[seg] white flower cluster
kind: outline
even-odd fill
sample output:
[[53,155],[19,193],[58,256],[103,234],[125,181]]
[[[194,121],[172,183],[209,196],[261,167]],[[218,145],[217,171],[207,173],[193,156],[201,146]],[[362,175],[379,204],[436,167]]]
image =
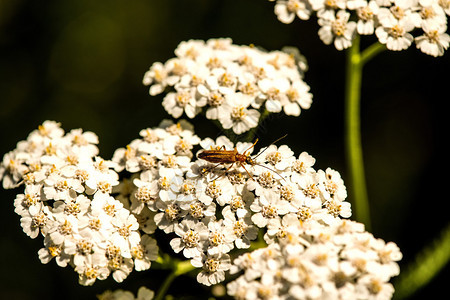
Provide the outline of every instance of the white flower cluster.
[[152,300],[154,297],[154,293],[155,292],[143,286],[139,288],[139,289],[135,298],[133,294],[133,293],[129,291],[127,291],[120,289],[113,291],[108,290],[99,295],[97,295],[97,299],[100,300]]
[[120,201],[114,199],[111,195],[113,188],[119,184],[118,174],[113,170],[114,163],[104,160],[98,156],[98,138],[93,132],[83,132],[80,128],[65,134],[59,123],[47,120],[28,136],[27,140],[19,142],[16,149],[6,154],[0,167],[0,177],[4,188],[14,188],[24,184],[24,194],[18,194],[14,202],[16,213],[21,216],[21,225],[25,233],[32,238],[36,238],[40,233],[44,238],[44,247],[38,251],[41,262],[46,264],[53,258],[60,267],[72,266],[79,275],[79,284],[90,285],[97,279],[105,279],[112,273],[113,278],[119,282],[123,281],[134,268],[139,271],[149,269],[152,260],[156,260],[158,248],[155,241],[148,235],[141,236],[139,232],[140,225],[136,217],[127,210]]
[[[208,162],[193,156],[193,146],[199,144],[204,149],[221,151],[235,149],[228,138],[222,136],[215,141],[208,138],[201,140],[196,136],[187,122],[181,121],[177,125],[165,120],[158,128],[141,130],[140,134],[142,138],[134,140],[125,148],[118,149],[112,160],[119,165],[118,171],[125,169],[130,173],[130,185],[123,190],[121,198],[129,198],[131,212],[137,214],[146,209],[154,213],[154,219],[158,228],[174,237],[169,241],[172,249],[190,259],[193,266],[202,269],[196,280],[208,286],[225,280],[225,273],[231,266],[229,251],[236,249],[249,249],[251,241],[256,239],[261,228],[267,228],[266,241],[276,239],[287,217],[303,222],[314,220],[315,224],[333,224],[340,221],[340,217],[349,217],[351,213],[350,204],[344,200],[348,194],[339,173],[331,169],[317,171],[312,168],[316,160],[305,152],[296,157],[287,145],[278,146],[271,145],[260,152],[255,165],[243,164],[226,165]],[[249,155],[254,146],[250,143],[237,142],[236,149],[239,153]]]
[[227,285],[228,293],[238,299],[371,299],[376,300],[391,299],[395,288],[389,282],[390,278],[399,274],[399,267],[396,262],[402,258],[402,254],[396,244],[391,242],[387,243],[365,231],[363,224],[347,220],[339,220],[328,226],[314,220],[301,222],[291,215],[285,215],[281,221],[274,221],[268,229],[268,234],[272,233],[277,238],[268,247],[258,249],[250,253],[244,254],[235,259],[230,273],[244,272],[239,277]]
[[388,49],[398,51],[407,49],[414,41],[418,49],[429,55],[435,56],[442,56],[450,44],[450,37],[447,33],[447,15],[450,15],[450,0],[445,0],[276,0],[275,13],[280,21],[284,23],[291,23],[297,15],[302,20],[308,20],[312,14],[316,13],[320,27],[318,34],[321,40],[327,45],[334,43],[335,47],[340,50],[350,47],[355,34],[364,35],[371,35],[375,33],[380,43],[385,44]]
[[174,117],[179,118],[184,113],[189,118],[193,118],[203,110],[207,119],[218,120],[223,128],[232,130],[237,134],[241,134],[257,126],[262,112],[278,113],[283,110],[287,115],[299,116],[302,109],[308,109],[312,102],[312,96],[309,92],[309,86],[301,79],[307,68],[305,59],[296,49],[288,48],[284,51],[265,52],[252,46],[240,46],[232,44],[232,39],[211,39],[207,41],[195,40],[181,42],[175,51],[176,57],[169,60],[163,64],[159,62],[154,63],[146,73],[143,80],[144,85],[150,85],[149,95],[156,95],[169,90],[162,103],[166,111]]

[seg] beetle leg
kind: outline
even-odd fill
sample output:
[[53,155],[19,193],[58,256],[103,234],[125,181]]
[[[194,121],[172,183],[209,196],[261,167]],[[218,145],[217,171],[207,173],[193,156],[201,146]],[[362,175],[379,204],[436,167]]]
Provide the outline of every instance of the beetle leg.
[[[220,175],[212,180],[212,181],[217,180],[226,174],[231,168],[234,164],[235,163],[231,163],[231,165]],[[219,163],[215,166],[214,167],[214,168],[221,164],[223,163]]]
[[243,163],[240,163],[240,166],[242,166],[248,175],[250,180],[252,178],[254,177],[251,175],[250,174],[246,168],[245,167]]

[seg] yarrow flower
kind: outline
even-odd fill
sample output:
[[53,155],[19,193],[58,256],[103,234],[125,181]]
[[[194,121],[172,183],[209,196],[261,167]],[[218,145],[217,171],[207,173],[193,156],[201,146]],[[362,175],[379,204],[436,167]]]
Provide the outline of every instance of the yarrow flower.
[[[231,254],[234,249],[248,249],[253,240],[257,239],[260,228],[267,228],[266,241],[278,240],[292,224],[321,224],[316,228],[312,225],[311,230],[333,226],[341,221],[341,217],[349,217],[351,213],[350,205],[346,200],[346,189],[338,172],[329,168],[325,171],[312,169],[316,160],[305,152],[296,157],[287,145],[276,146],[272,145],[261,150],[257,155],[255,165],[225,165],[209,162],[199,158],[193,153],[213,149],[235,149],[240,153],[250,155],[255,144],[239,142],[235,145],[223,135],[215,140],[208,138],[202,140],[196,136],[191,125],[182,119],[179,123],[164,121],[156,128],[149,128],[141,131],[141,138],[133,140],[129,145],[116,151],[112,161],[116,163],[116,170],[123,172],[123,176],[133,183],[132,187],[122,186],[129,192],[121,193],[120,188],[115,191],[122,195],[124,206],[138,211],[147,210],[153,213],[156,226],[171,237],[170,245],[175,253],[179,253],[191,261],[192,265],[200,269],[197,279],[200,283],[207,285],[217,284],[225,279],[225,272],[231,268]],[[185,145],[184,151],[178,151],[177,145]],[[152,164],[142,163],[150,159]],[[305,241],[304,247],[309,243]]]
[[65,134],[59,123],[47,120],[28,136],[27,140],[18,143],[17,148],[5,155],[0,168],[0,178],[7,189],[25,185],[23,194],[18,194],[14,202],[16,212],[21,218],[20,222],[25,233],[32,238],[36,238],[41,234],[44,238],[44,247],[37,252],[41,261],[46,264],[53,258],[60,267],[72,266],[78,274],[80,284],[91,285],[96,279],[103,280],[111,274],[116,281],[120,282],[124,280],[135,266],[136,270],[149,269],[151,261],[156,260],[158,249],[154,240],[146,234],[139,233],[140,223],[121,202],[111,197],[112,189],[119,184],[119,176],[113,168],[116,164],[111,161],[107,161],[98,156],[97,137],[93,132],[83,132],[80,128]]
[[137,293],[136,298],[132,292],[120,289],[114,291],[108,290],[99,295],[97,295],[97,299],[100,300],[150,300],[154,298],[154,292],[144,286],[140,287]]
[[262,114],[265,110],[278,113],[282,110],[288,115],[299,116],[301,109],[308,109],[312,102],[312,96],[309,92],[309,87],[302,79],[303,75],[307,68],[304,57],[292,48],[287,48],[282,51],[265,52],[253,46],[240,46],[232,44],[231,39],[212,39],[207,41],[193,40],[180,43],[175,50],[176,57],[168,60],[165,64],[158,62],[153,64],[144,76],[143,83],[150,86],[149,95],[155,95],[168,91],[162,103],[167,112],[177,119],[184,114],[189,118],[193,118],[198,114],[203,111],[208,119],[218,120],[224,129],[231,129],[238,135],[256,127]]
[[238,299],[254,299],[258,298],[271,299],[390,299],[394,291],[390,278],[399,274],[398,261],[403,258],[397,246],[393,242],[386,243],[365,231],[363,224],[352,221],[340,219],[330,225],[323,224],[312,219],[300,223],[295,215],[288,214],[283,219],[283,229],[270,241],[268,246],[242,255],[235,259],[230,273],[242,274],[227,285],[228,294]]
[[337,50],[342,50],[351,46],[355,34],[364,35],[371,35],[375,33],[380,43],[386,45],[387,49],[395,51],[405,50],[414,42],[423,53],[433,56],[442,56],[450,44],[450,37],[447,33],[447,17],[450,13],[448,2],[437,0],[397,0],[393,1],[373,0],[335,0],[331,1],[313,0],[276,0],[274,11],[279,21],[288,24],[294,21],[296,15],[300,20],[306,20],[315,13],[320,27],[318,33],[321,40],[328,45],[333,43]]
[[[340,173],[330,168],[323,170],[314,170],[315,159],[305,151],[298,156],[286,145],[271,145],[262,149],[251,157],[256,143],[240,142],[234,144],[226,137],[200,139],[195,133],[192,125],[182,119],[177,123],[165,120],[157,127],[140,130],[140,138],[132,141],[124,148],[117,149],[111,162],[98,157],[97,140],[95,134],[78,130],[64,134],[58,123],[47,121],[9,153],[1,165],[2,179],[10,187],[25,186],[24,192],[15,198],[15,212],[21,216],[21,225],[25,233],[33,239],[42,234],[45,246],[37,252],[41,262],[46,263],[54,259],[60,267],[72,266],[79,276],[80,284],[89,285],[112,276],[115,281],[122,282],[133,270],[140,271],[147,270],[158,257],[156,241],[150,236],[157,228],[167,235],[172,250],[190,260],[193,267],[200,268],[196,281],[207,286],[225,281],[226,272],[236,273],[243,269],[245,274],[228,285],[228,293],[237,298],[291,296],[298,299],[324,297],[338,298],[342,295],[353,295],[357,298],[389,298],[394,290],[388,280],[399,273],[397,262],[402,256],[396,244],[376,239],[358,223],[342,220],[351,216],[351,205],[346,201],[347,193]],[[210,150],[235,150],[250,158],[253,163],[222,164],[201,159],[196,154]],[[260,230],[264,230],[264,240],[269,246],[241,256],[232,262],[233,249],[248,249],[257,238]]]

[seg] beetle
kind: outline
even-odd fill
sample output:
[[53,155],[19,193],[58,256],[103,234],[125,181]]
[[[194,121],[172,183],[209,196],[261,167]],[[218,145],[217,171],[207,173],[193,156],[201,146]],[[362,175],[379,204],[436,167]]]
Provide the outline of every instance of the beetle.
[[284,135],[283,137],[279,138],[273,142],[257,155],[253,157],[246,153],[257,144],[258,139],[247,149],[243,153],[239,153],[236,147],[232,150],[226,150],[224,145],[215,149],[213,148],[210,150],[204,150],[197,154],[197,158],[213,163],[222,164],[231,164],[225,172],[226,172],[236,163],[240,166],[242,166],[251,179],[251,176],[245,166],[246,164],[252,166],[256,165],[267,168],[271,171],[277,173],[284,181],[284,178],[277,172],[261,164],[257,164],[255,160],[259,156],[265,151],[273,144],[286,137],[288,135]]

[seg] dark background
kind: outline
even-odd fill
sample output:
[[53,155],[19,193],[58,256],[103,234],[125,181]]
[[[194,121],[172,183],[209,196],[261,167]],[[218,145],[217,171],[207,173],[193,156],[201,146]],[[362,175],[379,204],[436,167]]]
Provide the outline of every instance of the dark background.
[[[323,44],[317,34],[318,26],[315,20],[295,22],[289,25],[280,23],[273,12],[273,3],[265,0],[234,1],[204,0],[167,0],[161,1],[139,0],[104,0],[48,1],[0,0],[0,156],[12,149],[43,121],[48,119],[60,122],[66,131],[76,128],[93,131],[99,136],[101,156],[109,160],[116,148],[124,146],[138,135],[140,129],[157,126],[167,115],[161,105],[162,96],[150,97],[147,88],[141,84],[143,75],[153,62],[166,60],[174,56],[173,50],[183,40],[231,37],[236,44],[254,44],[269,50],[278,50],[287,45],[297,46],[308,59],[310,69],[305,78],[314,96],[313,105],[298,118],[277,115],[269,117],[258,133],[262,146],[285,134],[289,134],[284,141],[298,154],[305,150],[317,159],[316,169],[334,168],[347,178],[343,139],[345,53]],[[448,167],[447,144],[447,111],[450,56],[434,58],[421,53],[413,44],[406,52],[382,52],[364,68],[362,99],[362,135],[373,224],[373,234],[387,241],[396,241],[404,255],[401,268],[411,261],[416,253],[436,237],[448,223],[448,176],[444,173]],[[13,200],[19,191],[1,190],[0,219],[0,299],[75,299],[90,298],[106,289],[129,288],[135,293],[141,284],[156,290],[165,272],[154,270],[141,274],[134,271],[121,286],[112,280],[99,281],[92,287],[78,286],[76,273],[70,268],[58,268],[54,262],[42,266],[36,253],[42,246],[42,239],[31,240],[22,232],[18,216],[14,213]],[[450,272],[448,266],[426,287],[414,299],[429,298],[431,293],[447,293]],[[187,289],[199,297],[205,291],[189,278],[178,278],[170,291],[181,296]],[[221,133],[207,121],[198,119],[195,123],[199,137],[215,137]],[[373,37],[362,38],[362,48],[374,42]]]

